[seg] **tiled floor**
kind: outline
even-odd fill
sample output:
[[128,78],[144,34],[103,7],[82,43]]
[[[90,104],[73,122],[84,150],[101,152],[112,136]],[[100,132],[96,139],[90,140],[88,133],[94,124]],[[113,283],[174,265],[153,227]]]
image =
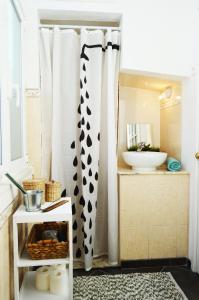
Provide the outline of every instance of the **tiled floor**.
[[[159,267],[131,268],[123,267],[123,268],[118,266],[116,267],[107,267],[108,262],[105,256],[101,258],[95,259],[94,266],[92,270],[88,272],[87,272],[82,269],[83,268],[74,270],[74,276],[91,276],[109,274],[120,274],[136,272],[170,272],[189,300],[199,300],[199,274],[193,272],[184,267]],[[82,263],[81,266],[83,266]]]

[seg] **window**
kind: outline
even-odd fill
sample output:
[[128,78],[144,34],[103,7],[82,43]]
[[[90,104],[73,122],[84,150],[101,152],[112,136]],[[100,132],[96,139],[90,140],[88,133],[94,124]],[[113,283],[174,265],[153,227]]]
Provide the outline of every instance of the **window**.
[[8,75],[8,79],[10,83],[10,96],[9,103],[10,125],[10,155],[11,161],[21,158],[23,154],[22,149],[22,100],[22,73],[21,71],[22,67],[21,52],[22,54],[21,47],[21,21],[14,5],[10,1],[10,19],[8,47],[9,51],[9,60],[8,67],[9,65]]
[[0,106],[1,110],[0,119],[0,164],[2,169],[7,171],[15,169],[19,170],[20,166],[25,163],[24,146],[24,132],[23,128],[24,123],[23,118],[23,95],[22,72],[22,23],[20,9],[17,0],[7,0],[5,5],[4,16],[0,15],[0,18],[3,18],[2,24],[2,33],[3,41],[1,45],[3,48],[0,55],[1,72],[0,75]]

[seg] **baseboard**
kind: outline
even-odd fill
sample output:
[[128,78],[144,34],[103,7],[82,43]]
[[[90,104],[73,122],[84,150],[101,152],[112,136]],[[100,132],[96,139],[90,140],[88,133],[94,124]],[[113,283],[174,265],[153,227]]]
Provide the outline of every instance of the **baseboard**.
[[124,268],[144,268],[159,267],[163,267],[167,266],[168,267],[175,266],[179,266],[184,267],[190,270],[191,270],[191,262],[188,258],[184,257],[179,257],[181,258],[171,258],[155,259],[151,259],[135,260],[131,260],[121,261],[121,267]]

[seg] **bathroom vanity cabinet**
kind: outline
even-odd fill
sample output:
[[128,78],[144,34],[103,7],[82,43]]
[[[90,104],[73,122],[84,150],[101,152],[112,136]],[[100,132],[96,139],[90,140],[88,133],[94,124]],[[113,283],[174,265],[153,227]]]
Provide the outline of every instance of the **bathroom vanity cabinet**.
[[129,260],[166,258],[187,257],[188,253],[188,210],[189,188],[189,173],[182,171],[177,173],[173,173],[166,171],[157,171],[149,173],[136,174],[129,170],[121,170],[118,172],[119,188],[119,222],[120,244],[120,257],[121,261]]

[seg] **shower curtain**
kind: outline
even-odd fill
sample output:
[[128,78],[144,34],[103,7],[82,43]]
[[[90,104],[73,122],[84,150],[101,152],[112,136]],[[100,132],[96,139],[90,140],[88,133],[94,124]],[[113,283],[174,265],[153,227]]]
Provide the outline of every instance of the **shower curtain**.
[[116,264],[118,259],[118,212],[117,189],[117,158],[116,154],[117,134],[117,90],[119,59],[119,51],[120,37],[118,32],[109,30],[105,33],[99,30],[90,31],[83,29],[80,34],[73,30],[61,30],[57,27],[53,30],[42,28],[40,34],[41,39],[40,56],[41,81],[42,129],[42,175],[57,180],[61,181],[64,193],[72,197],[74,259],[84,260],[86,270],[91,269],[93,256],[108,254],[110,264]]

